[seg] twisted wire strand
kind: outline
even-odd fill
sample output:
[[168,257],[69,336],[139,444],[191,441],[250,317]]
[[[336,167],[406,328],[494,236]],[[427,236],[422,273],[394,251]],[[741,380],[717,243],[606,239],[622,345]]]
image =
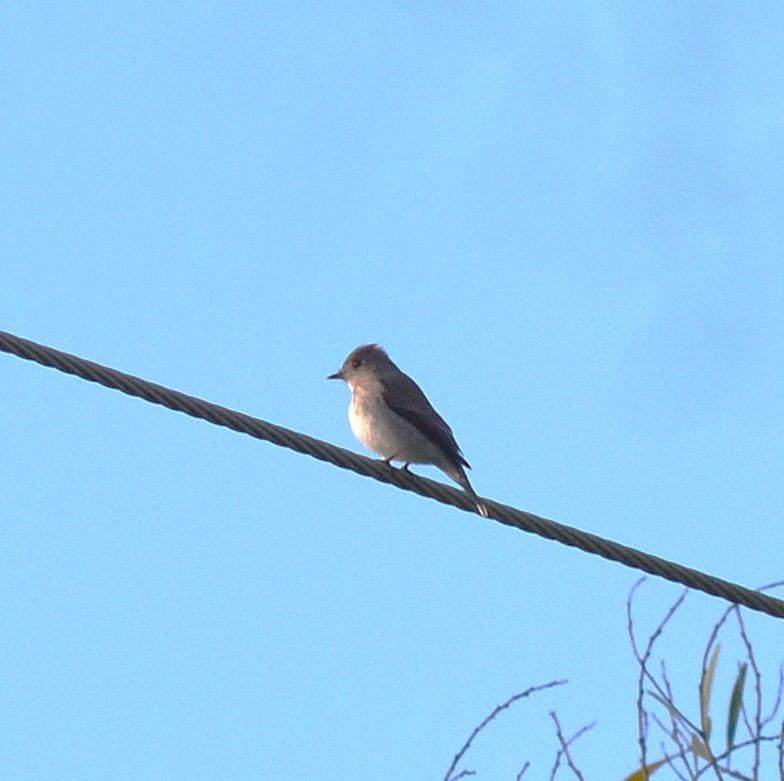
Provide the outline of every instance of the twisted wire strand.
[[[165,407],[295,451],[455,507],[463,511],[477,513],[477,508],[472,499],[461,490],[414,474],[295,431],[174,390],[0,330],[0,350]],[[482,498],[491,518],[501,523],[622,564],[771,616],[784,618],[784,602],[774,597],[572,527],[493,501]]]

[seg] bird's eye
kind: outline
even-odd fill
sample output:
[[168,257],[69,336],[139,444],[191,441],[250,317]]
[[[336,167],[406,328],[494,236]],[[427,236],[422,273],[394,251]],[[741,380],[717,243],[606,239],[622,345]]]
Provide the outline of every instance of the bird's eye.
[[362,363],[361,359],[355,358],[352,362],[351,366],[355,369],[359,368],[362,364]]

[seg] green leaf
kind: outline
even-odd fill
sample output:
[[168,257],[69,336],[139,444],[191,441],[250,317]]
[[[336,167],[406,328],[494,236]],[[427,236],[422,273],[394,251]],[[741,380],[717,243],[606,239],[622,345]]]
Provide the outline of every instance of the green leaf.
[[720,645],[717,644],[712,654],[701,681],[700,686],[701,724],[703,734],[706,741],[710,740],[712,728],[712,722],[710,716],[710,704],[715,671],[720,649]]
[[727,749],[729,750],[733,748],[737,725],[741,709],[743,694],[748,663],[744,662],[740,667],[732,689],[729,706],[727,726]]

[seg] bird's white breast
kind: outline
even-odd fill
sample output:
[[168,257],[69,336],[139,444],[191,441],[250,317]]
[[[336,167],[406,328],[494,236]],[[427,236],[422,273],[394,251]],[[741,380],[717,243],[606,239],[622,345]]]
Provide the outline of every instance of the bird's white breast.
[[349,411],[349,421],[353,433],[367,448],[384,458],[388,458],[395,455],[395,444],[392,437],[387,420],[388,415],[385,411],[386,406],[380,392],[374,393],[375,389],[365,390],[355,389]]
[[416,428],[390,409],[383,398],[383,388],[379,382],[352,388],[353,393],[349,413],[349,421],[353,433],[368,449],[385,459],[391,458],[397,461],[413,463],[439,463],[443,458],[441,451]]

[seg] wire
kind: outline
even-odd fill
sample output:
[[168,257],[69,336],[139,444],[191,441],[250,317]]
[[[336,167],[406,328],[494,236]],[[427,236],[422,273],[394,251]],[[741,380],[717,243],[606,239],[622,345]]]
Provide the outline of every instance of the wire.
[[[468,512],[478,512],[473,500],[463,491],[391,466],[307,435],[247,415],[5,332],[0,330],[0,350],[145,400],[272,443],[438,501]],[[784,618],[784,601],[751,589],[575,528],[491,500],[483,500],[491,518],[499,522],[581,550],[778,618]]]

